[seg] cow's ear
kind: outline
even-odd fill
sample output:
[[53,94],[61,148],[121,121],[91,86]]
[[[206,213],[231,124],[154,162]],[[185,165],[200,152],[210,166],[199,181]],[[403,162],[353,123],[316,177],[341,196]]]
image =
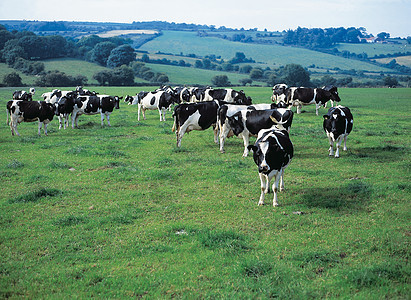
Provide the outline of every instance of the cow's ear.
[[329,116],[327,115],[323,115],[323,118],[326,120],[330,119],[329,118]]
[[123,99],[123,96],[117,98],[121,99],[119,100]]
[[257,147],[254,145],[250,145],[247,147],[249,151],[251,151],[256,152],[257,151]]

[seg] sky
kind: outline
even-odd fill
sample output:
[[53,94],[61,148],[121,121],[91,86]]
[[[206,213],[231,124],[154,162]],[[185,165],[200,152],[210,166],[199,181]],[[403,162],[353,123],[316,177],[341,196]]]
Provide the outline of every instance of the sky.
[[134,21],[165,21],[179,23],[222,26],[241,29],[259,28],[259,30],[280,31],[301,27],[312,28],[347,27],[365,27],[367,32],[375,36],[381,32],[388,32],[393,37],[404,37],[411,36],[411,0],[265,0],[138,0],[5,0],[0,0],[0,20],[25,20],[52,21],[85,21],[130,23]]

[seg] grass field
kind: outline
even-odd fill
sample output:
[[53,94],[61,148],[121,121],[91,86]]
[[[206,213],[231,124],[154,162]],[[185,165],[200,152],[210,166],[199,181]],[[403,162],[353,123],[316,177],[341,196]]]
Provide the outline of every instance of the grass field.
[[183,54],[187,55],[192,53],[202,56],[214,54],[228,60],[234,57],[236,52],[243,52],[248,58],[252,58],[258,63],[266,64],[270,67],[278,67],[293,63],[299,64],[305,67],[314,65],[320,68],[333,69],[337,67],[343,70],[348,70],[352,69],[376,72],[392,72],[392,70],[364,62],[326,54],[301,48],[280,46],[281,45],[264,45],[233,42],[213,37],[198,37],[195,32],[164,31],[162,36],[148,42],[138,49],[143,50],[153,53],[160,51],[164,53]]
[[[139,297],[148,299],[169,298],[197,299],[201,298],[256,299],[278,298],[287,299],[408,299],[410,294],[410,108],[411,89],[340,89],[341,104],[350,107],[354,117],[354,129],[347,141],[348,149],[337,159],[327,157],[328,143],[322,128],[322,116],[316,116],[314,106],[305,107],[302,114],[295,116],[290,135],[296,153],[285,173],[286,191],[278,194],[279,207],[257,206],[260,191],[258,173],[252,157],[242,158],[242,141],[235,137],[226,141],[226,154],[220,154],[214,143],[211,130],[184,135],[181,149],[176,148],[170,112],[165,123],[160,123],[157,111],[147,112],[147,120],[137,122],[137,107],[121,105],[111,116],[112,127],[100,127],[100,116],[80,116],[79,129],[59,130],[55,119],[49,127],[49,136],[37,137],[37,123],[19,124],[20,137],[12,137],[4,116],[0,114],[0,195],[0,298],[124,298]],[[147,88],[86,87],[97,92],[124,96]],[[257,103],[268,102],[271,88],[249,87],[244,90]],[[4,108],[14,89],[3,87],[0,91],[0,105]],[[36,97],[49,89],[37,88]]]

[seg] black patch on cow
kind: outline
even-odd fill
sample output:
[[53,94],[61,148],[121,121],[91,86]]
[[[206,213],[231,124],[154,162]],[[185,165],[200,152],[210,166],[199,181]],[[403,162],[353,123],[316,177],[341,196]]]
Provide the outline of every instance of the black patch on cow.
[[47,103],[44,101],[21,101],[17,102],[18,106],[24,121],[27,122],[33,121],[39,119],[40,123],[46,120],[52,120],[55,114],[54,108],[54,104]]
[[[324,119],[323,124],[323,128],[326,132],[333,133],[335,139],[337,139],[340,135],[345,133],[349,134],[352,130],[353,126],[353,117],[350,109],[346,107],[339,106],[337,107],[332,107],[328,110],[327,114],[323,116]],[[343,111],[344,115],[341,114],[341,111]],[[333,115],[337,116],[335,119]]]
[[84,110],[84,111],[86,114],[90,114],[97,113],[99,108],[100,108],[100,98],[96,96],[90,96],[86,105],[86,107]]
[[154,95],[150,101],[150,105],[154,105],[155,103],[156,98]]

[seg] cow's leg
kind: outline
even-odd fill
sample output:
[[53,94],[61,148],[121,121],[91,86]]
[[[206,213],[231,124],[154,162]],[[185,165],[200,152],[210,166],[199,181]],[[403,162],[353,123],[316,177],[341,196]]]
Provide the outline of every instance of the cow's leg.
[[101,126],[104,126],[104,113],[101,113]]
[[160,122],[163,121],[162,111],[163,110],[159,108],[159,110],[158,108],[160,118]]
[[69,128],[69,116],[67,113],[64,117],[64,128],[65,130],[68,126]]
[[143,119],[146,120],[145,111],[147,110],[143,107],[142,109]]
[[221,153],[225,153],[224,146],[225,140],[228,134],[229,130],[226,125],[225,123],[220,130],[220,135],[219,133],[220,139],[220,151]]
[[316,103],[316,114],[318,117],[318,112],[321,105],[321,103]]
[[59,131],[62,127],[63,117],[61,114],[58,116],[59,124]]
[[44,123],[44,133],[47,137],[48,136],[47,129],[48,123]]
[[242,134],[243,136],[244,150],[243,157],[247,157],[249,152],[248,148],[249,142],[249,135],[247,131],[247,133],[243,132]]
[[327,135],[329,142],[330,146],[329,151],[329,156],[333,156],[334,154],[334,141],[330,134],[328,132]]
[[39,121],[38,126],[38,135],[41,136],[41,130],[43,123],[44,122]]
[[214,125],[216,126],[213,126],[214,140],[214,141],[217,145],[219,141],[218,140],[219,131],[218,126]]
[[12,135],[13,137],[16,133],[19,136],[20,135],[17,130],[17,122],[11,118],[10,121],[10,127]]
[[336,143],[336,147],[335,158],[338,158],[339,156],[339,149],[343,140],[343,136],[341,135],[337,138]]
[[180,128],[179,128],[176,133],[177,139],[177,147],[181,147],[181,141],[184,134],[184,131]]
[[348,135],[344,135],[344,143],[343,150],[346,151],[347,151],[347,148],[346,143]]
[[141,105],[139,102],[138,107],[138,121],[140,121],[140,115],[141,109]]
[[110,118],[110,114],[106,114],[106,119],[109,127],[111,127]]
[[261,187],[261,191],[260,198],[258,204],[258,206],[264,205],[264,201],[265,195],[268,191],[267,187],[269,183],[268,182],[268,177],[262,173],[259,173]]
[[76,123],[76,119],[77,115],[74,111],[72,114],[72,128],[74,129]]
[[274,196],[273,197],[273,206],[278,206],[277,197],[278,188],[279,182],[282,176],[282,171],[278,171],[280,172],[276,172],[275,177],[275,179],[272,187]]
[[280,174],[281,172],[280,179],[280,191],[284,191],[285,190],[284,179],[284,169],[281,169]]

